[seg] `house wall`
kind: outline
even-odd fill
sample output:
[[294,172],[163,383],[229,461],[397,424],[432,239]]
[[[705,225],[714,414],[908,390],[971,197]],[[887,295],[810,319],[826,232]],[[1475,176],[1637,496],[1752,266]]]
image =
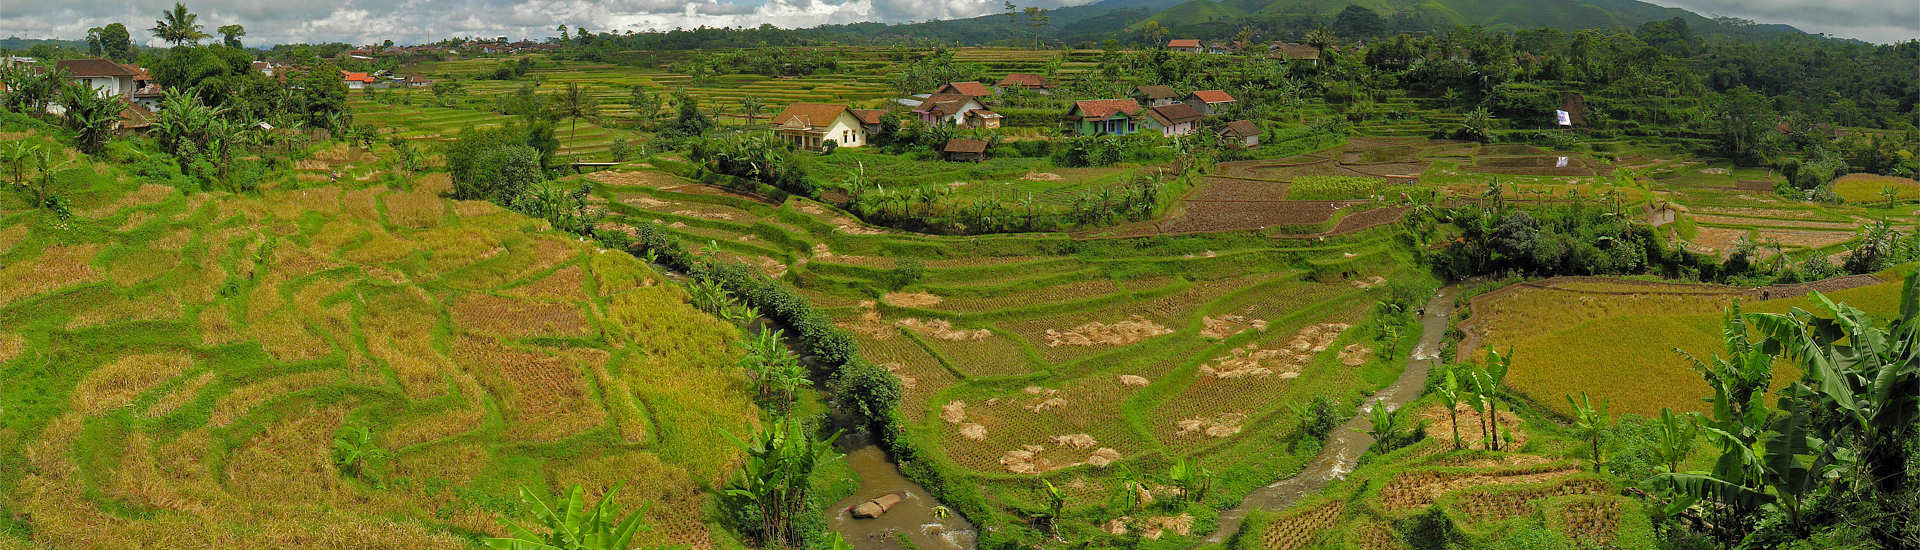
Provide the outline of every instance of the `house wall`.
[[1121,114],[1117,114],[1107,119],[1101,120],[1091,120],[1081,119],[1076,126],[1076,133],[1080,135],[1099,135],[1103,134],[1122,135],[1127,135],[1138,131],[1140,124]]
[[842,112],[840,116],[836,117],[832,124],[828,126],[823,138],[836,141],[839,147],[861,147],[865,145],[867,140],[866,132],[858,120],[849,113]]
[[130,77],[122,78],[107,76],[97,76],[80,79],[98,92],[101,97],[127,96],[133,92],[133,84]]

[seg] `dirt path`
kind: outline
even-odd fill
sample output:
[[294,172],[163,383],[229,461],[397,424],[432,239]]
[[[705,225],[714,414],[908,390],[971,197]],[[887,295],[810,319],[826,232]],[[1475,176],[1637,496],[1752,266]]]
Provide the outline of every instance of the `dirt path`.
[[1353,469],[1358,458],[1374,441],[1363,431],[1370,427],[1367,414],[1373,406],[1401,407],[1418,398],[1430,367],[1438,361],[1440,343],[1452,313],[1454,288],[1445,288],[1428,301],[1421,320],[1422,332],[1419,342],[1409,355],[1407,367],[1398,379],[1369,399],[1353,417],[1334,430],[1322,449],[1301,473],[1255,490],[1236,507],[1220,515],[1217,529],[1205,542],[1211,544],[1220,543],[1239,530],[1246,515],[1256,509],[1282,511],[1322,488],[1330,482],[1343,477]]

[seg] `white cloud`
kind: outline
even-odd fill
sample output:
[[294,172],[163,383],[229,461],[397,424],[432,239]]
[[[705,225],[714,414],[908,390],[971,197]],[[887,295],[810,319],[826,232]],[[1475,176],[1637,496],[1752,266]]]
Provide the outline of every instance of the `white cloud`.
[[1645,0],[1658,5],[1684,8],[1704,15],[1738,17],[1762,23],[1784,23],[1807,32],[1822,33],[1880,43],[1892,43],[1920,38],[1920,3],[1913,0]]

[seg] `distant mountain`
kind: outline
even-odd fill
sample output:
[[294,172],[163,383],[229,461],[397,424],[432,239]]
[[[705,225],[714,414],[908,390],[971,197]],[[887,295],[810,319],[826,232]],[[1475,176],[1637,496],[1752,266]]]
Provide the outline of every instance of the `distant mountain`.
[[[1177,35],[1206,38],[1227,38],[1250,26],[1266,36],[1284,36],[1333,23],[1338,14],[1352,4],[1368,8],[1388,22],[1387,33],[1436,31],[1459,25],[1477,25],[1502,31],[1548,27],[1569,31],[1590,28],[1630,28],[1651,21],[1681,18],[1698,33],[1731,32],[1755,34],[1800,33],[1787,25],[1760,25],[1728,26],[1684,9],[1663,7],[1636,0],[1105,0],[1092,4],[1048,10],[1048,24],[1038,30],[1041,38],[1057,43],[1080,43],[1135,39],[1145,24],[1153,21]],[[829,35],[865,38],[916,38],[968,44],[1029,43],[1036,35],[1024,14],[991,14],[972,18],[889,25],[873,23],[828,26],[811,29]]]
[[[1663,7],[1635,0],[1190,0],[1157,12],[1153,16],[1131,25],[1137,29],[1147,21],[1153,21],[1175,32],[1201,32],[1278,21],[1307,21],[1330,22],[1351,4],[1372,10],[1400,27],[1419,26],[1442,28],[1458,25],[1477,25],[1495,29],[1526,29],[1548,27],[1563,30],[1632,27],[1651,21],[1679,18],[1698,30],[1719,26],[1708,18],[1684,9]],[[1800,32],[1786,25],[1771,25],[1756,28],[1778,32]]]

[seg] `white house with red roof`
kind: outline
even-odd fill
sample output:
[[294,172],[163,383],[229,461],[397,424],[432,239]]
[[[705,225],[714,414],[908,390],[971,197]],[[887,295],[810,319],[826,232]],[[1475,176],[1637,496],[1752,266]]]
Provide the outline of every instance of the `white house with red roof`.
[[351,72],[342,70],[342,78],[348,89],[361,89],[370,87],[379,80],[364,72]]
[[1171,51],[1186,53],[1204,53],[1205,51],[1199,39],[1173,39],[1168,42],[1167,46]]

